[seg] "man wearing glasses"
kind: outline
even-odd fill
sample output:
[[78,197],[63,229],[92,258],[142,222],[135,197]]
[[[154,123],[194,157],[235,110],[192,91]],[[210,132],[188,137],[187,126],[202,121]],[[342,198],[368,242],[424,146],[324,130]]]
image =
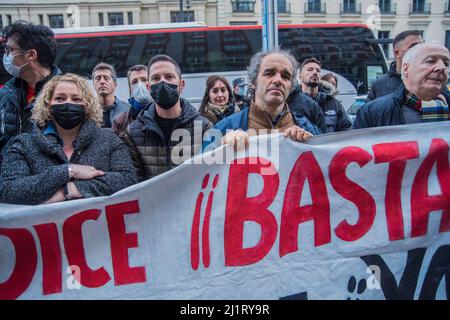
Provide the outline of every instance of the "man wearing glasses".
[[22,133],[31,131],[32,127],[32,123],[30,118],[35,99],[46,82],[55,75],[61,73],[60,69],[53,65],[56,55],[56,43],[52,30],[46,26],[40,25],[36,25],[23,21],[17,21],[13,24],[5,27],[3,33],[3,41],[5,41],[5,51],[3,57],[3,65],[5,69],[12,77],[0,91],[0,164],[2,157],[13,137]]

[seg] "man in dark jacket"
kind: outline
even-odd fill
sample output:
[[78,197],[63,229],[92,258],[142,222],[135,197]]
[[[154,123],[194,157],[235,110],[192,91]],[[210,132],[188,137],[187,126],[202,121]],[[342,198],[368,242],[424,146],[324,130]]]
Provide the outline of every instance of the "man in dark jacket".
[[206,118],[202,117],[192,105],[187,100],[180,98],[185,84],[181,76],[181,71],[177,62],[167,55],[155,55],[148,64],[150,92],[154,102],[142,113],[138,117],[130,126],[129,131],[123,139],[130,147],[138,172],[140,180],[148,179],[156,176],[175,167],[184,161],[201,152],[202,141],[204,132],[213,126]]
[[402,32],[395,37],[393,43],[393,50],[395,61],[391,63],[390,67],[387,73],[374,81],[367,96],[366,101],[367,102],[374,100],[379,97],[392,93],[402,84],[401,73],[402,61],[405,54],[408,50],[418,44],[423,42],[420,32],[416,30],[408,30]]
[[13,76],[0,91],[0,143],[1,155],[4,155],[7,148],[12,137],[25,132],[31,132],[33,126],[30,118],[35,99],[46,82],[55,75],[62,72],[53,64],[56,56],[56,43],[52,30],[46,26],[40,25],[36,25],[23,21],[17,21],[13,24],[8,26],[3,30],[4,40],[6,40],[3,62],[6,71]]
[[319,87],[321,79],[321,64],[316,58],[308,58],[302,63],[299,75],[301,82],[301,90],[315,100],[319,105],[325,115],[326,128],[324,132],[329,133],[333,132],[351,130],[351,123],[345,110],[341,103],[331,95],[327,94],[324,92],[319,91]]
[[297,81],[295,81],[294,90],[290,94],[286,102],[287,102],[291,111],[295,113],[306,117],[324,133],[326,132],[326,123],[324,114],[319,104],[315,101],[309,96],[303,93]]
[[447,91],[442,91],[442,86],[447,83],[450,63],[450,52],[446,47],[436,44],[419,44],[407,52],[403,59],[402,72],[403,84],[393,93],[379,98],[364,105],[358,110],[354,125],[355,129],[371,127],[438,121],[446,121],[450,120],[449,106],[450,102],[450,96]]

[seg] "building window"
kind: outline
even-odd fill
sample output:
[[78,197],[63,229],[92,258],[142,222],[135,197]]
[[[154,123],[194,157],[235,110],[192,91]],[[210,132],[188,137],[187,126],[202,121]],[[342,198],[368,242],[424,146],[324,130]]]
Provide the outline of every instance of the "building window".
[[127,12],[128,20],[128,24],[131,25],[133,24],[133,12]]
[[[378,39],[389,39],[390,33],[390,31],[379,31],[378,34]],[[387,43],[382,43],[381,45],[385,54],[386,57],[389,58],[389,44]]]
[[310,13],[320,13],[321,11],[321,0],[308,0],[307,5],[307,12]]
[[280,13],[290,13],[290,3],[286,3],[288,2],[285,0],[278,0],[277,3],[277,12]]
[[356,10],[356,5],[355,0],[344,0],[343,3],[343,8],[342,12],[355,12]]
[[255,0],[232,0],[233,12],[246,12],[253,13],[254,11],[255,4]]
[[111,13],[108,13],[108,17],[109,25],[122,25],[124,24],[123,13],[121,12],[115,12]]
[[102,13],[98,13],[99,22],[99,26],[104,26],[104,14]]
[[39,24],[43,25],[44,24],[43,15],[44,14],[38,14]]
[[11,25],[12,23],[12,16],[9,14],[7,14],[6,17],[7,17],[7,21],[8,25]]
[[3,27],[3,19],[1,13],[0,15],[0,29],[4,28]]
[[63,15],[49,15],[49,24],[51,28],[64,28],[64,19]]
[[426,2],[425,0],[413,0],[410,12],[412,14],[430,14],[431,10],[431,4]]
[[393,4],[391,0],[379,0],[379,5],[380,13],[383,14],[396,14],[396,4]]
[[171,21],[172,23],[177,22],[186,22],[195,21],[194,17],[195,19],[194,11],[183,11],[183,21],[181,21],[180,12],[178,11],[171,11],[170,13],[171,17]]

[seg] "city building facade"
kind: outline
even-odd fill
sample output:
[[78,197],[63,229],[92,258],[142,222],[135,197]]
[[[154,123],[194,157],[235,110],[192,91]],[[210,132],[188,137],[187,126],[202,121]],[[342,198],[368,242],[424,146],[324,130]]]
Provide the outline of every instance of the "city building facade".
[[[56,0],[0,0],[0,28],[20,19],[47,25],[53,28],[62,28],[82,26],[98,26],[179,22],[183,17],[183,21],[202,21],[208,26],[216,26],[261,24],[261,0],[94,0],[90,1]],[[424,39],[442,43],[450,48],[450,0],[277,0],[278,24],[326,23],[363,23],[373,27],[375,34],[378,38],[392,39],[398,33],[407,29],[416,29],[422,32]],[[392,60],[392,45],[384,45],[387,58]],[[180,13],[181,2],[183,6],[183,14]]]

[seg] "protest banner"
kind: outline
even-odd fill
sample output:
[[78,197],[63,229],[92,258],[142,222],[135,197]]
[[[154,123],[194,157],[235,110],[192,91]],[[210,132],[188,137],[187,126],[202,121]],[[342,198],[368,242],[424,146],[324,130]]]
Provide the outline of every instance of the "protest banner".
[[[446,299],[450,298],[450,183],[449,152],[450,122],[358,130],[315,137],[305,144],[276,135],[252,137],[249,150],[237,152],[227,164],[212,160],[225,148],[199,156],[160,176],[130,187],[112,196],[35,206],[0,205],[0,299]],[[271,142],[270,150],[262,148]]]

